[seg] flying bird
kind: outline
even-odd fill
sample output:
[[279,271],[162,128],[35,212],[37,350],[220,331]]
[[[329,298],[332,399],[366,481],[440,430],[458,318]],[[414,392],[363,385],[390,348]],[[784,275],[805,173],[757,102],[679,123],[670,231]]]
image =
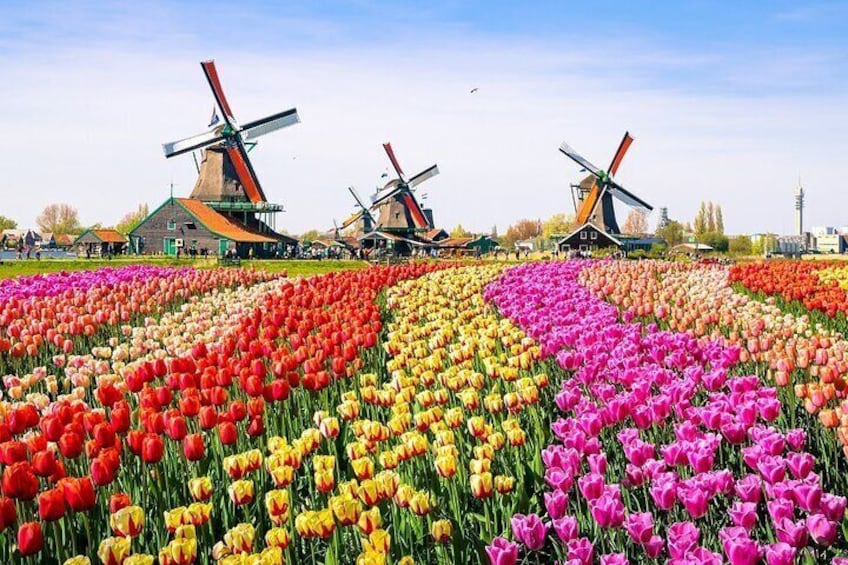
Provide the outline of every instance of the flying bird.
[[476,87],[472,89],[471,88],[470,93],[472,93],[472,94],[478,91],[478,88]]

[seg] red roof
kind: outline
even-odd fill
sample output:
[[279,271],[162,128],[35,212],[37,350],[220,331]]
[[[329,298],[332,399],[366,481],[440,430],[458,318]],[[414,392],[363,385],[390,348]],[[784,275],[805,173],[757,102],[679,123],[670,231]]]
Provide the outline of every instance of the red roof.
[[113,229],[97,229],[90,232],[103,242],[106,243],[127,243],[127,239],[117,231]]
[[199,200],[186,198],[177,198],[176,200],[193,216],[208,229],[215,234],[229,240],[244,243],[275,243],[277,239],[247,230],[244,226],[230,220],[225,216],[214,210]]
[[474,238],[468,237],[464,237],[460,238],[450,238],[438,242],[439,247],[453,247],[457,248],[462,247],[466,247],[468,243],[474,240]]

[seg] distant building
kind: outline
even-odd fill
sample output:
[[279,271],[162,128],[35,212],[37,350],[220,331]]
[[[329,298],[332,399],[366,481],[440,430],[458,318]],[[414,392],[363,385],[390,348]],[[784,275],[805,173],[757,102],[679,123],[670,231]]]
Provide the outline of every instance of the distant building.
[[669,224],[668,207],[661,207],[660,210],[658,223],[657,227],[660,229],[665,228]]
[[829,226],[816,226],[811,228],[811,232],[815,237],[819,237],[823,235],[830,235],[836,233],[836,228]]
[[572,251],[588,253],[604,248],[613,247],[620,248],[622,245],[622,241],[600,229],[591,223],[587,223],[582,226],[558,242],[558,248],[560,252],[568,252]]
[[846,236],[833,233],[829,233],[816,236],[816,249],[821,253],[840,254],[845,252],[846,248]]
[[799,183],[794,192],[794,205],[795,209],[794,224],[794,235],[798,236],[802,236],[804,232],[803,229],[803,219],[804,197],[804,192],[799,179]]
[[85,231],[74,240],[73,247],[78,249],[79,255],[92,256],[118,255],[125,252],[127,244],[127,239],[114,229],[90,229]]
[[788,236],[781,236],[776,239],[776,247],[773,252],[789,256],[800,256],[808,248],[806,238],[804,235],[792,235]]

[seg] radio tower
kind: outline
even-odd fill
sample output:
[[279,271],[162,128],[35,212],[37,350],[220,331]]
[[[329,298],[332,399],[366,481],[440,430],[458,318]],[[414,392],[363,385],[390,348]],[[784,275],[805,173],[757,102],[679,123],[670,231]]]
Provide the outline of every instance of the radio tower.
[[796,235],[803,236],[803,218],[804,196],[804,191],[801,185],[801,181],[799,176],[799,182],[794,192],[795,202],[795,220],[794,222]]

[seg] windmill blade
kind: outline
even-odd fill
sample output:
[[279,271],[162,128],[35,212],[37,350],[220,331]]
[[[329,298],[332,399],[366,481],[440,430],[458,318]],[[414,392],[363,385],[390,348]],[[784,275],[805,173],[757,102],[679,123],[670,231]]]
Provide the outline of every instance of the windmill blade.
[[372,199],[372,203],[371,207],[372,209],[378,206],[387,200],[393,197],[397,194],[402,191],[401,185],[397,185],[378,194]]
[[222,112],[224,121],[232,128],[235,128],[233,114],[223,91],[217,72],[215,65],[214,60],[202,61],[201,65],[219,108]]
[[343,230],[354,224],[356,222],[364,216],[364,212],[360,211],[355,213],[342,222],[341,226],[338,229]]
[[569,145],[565,141],[560,146],[559,150],[578,164],[588,172],[601,179],[603,175],[602,171],[579,154]]
[[387,154],[395,170],[402,182],[406,182],[404,174],[396,158],[390,143],[391,142],[383,143],[383,147]]
[[217,131],[210,131],[180,140],[168,143],[162,144],[163,150],[166,158],[172,157],[207,147],[223,141],[224,137],[220,135]]
[[237,144],[227,146],[227,152],[243,187],[250,200],[254,203],[265,202],[266,198],[262,190],[257,177],[250,162],[244,145],[236,138]]
[[611,176],[615,176],[625,154],[634,140],[630,135],[629,132],[625,132],[624,136],[614,156],[608,169],[608,174]]
[[352,186],[349,186],[348,189],[350,193],[359,207],[364,211],[368,209],[363,203],[362,199],[360,198],[358,194]]
[[299,123],[300,119],[296,109],[294,108],[249,123],[243,126],[241,130],[244,139],[252,140],[271,132]]
[[610,184],[610,193],[616,198],[631,207],[645,210],[649,212],[653,210],[652,206],[634,194],[614,182]]
[[598,183],[593,183],[591,188],[585,197],[576,213],[576,222],[581,226],[587,222],[594,212],[595,209],[600,201],[601,191],[597,184]]
[[419,184],[439,174],[438,164],[433,166],[418,174],[409,179],[408,184],[409,188],[414,188]]
[[427,219],[415,198],[411,192],[406,192],[401,199],[409,212],[412,220],[416,228],[423,229],[431,228]]

